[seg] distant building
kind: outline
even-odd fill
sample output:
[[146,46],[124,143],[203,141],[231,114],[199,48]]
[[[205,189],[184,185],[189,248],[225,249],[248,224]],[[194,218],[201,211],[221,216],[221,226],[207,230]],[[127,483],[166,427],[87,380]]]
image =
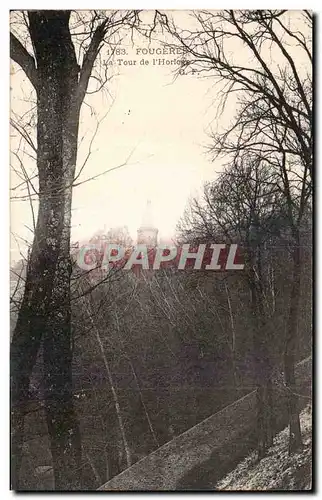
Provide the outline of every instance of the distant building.
[[104,225],[104,229],[96,231],[95,233],[89,241],[90,244],[95,244],[103,252],[107,244],[117,244],[126,248],[131,247],[132,245],[132,240],[129,233],[127,226],[122,226],[112,227],[108,231]]
[[148,199],[145,210],[143,214],[141,226],[137,229],[137,244],[145,244],[149,247],[153,247],[157,246],[158,240],[158,229],[154,226],[153,219],[151,201]]

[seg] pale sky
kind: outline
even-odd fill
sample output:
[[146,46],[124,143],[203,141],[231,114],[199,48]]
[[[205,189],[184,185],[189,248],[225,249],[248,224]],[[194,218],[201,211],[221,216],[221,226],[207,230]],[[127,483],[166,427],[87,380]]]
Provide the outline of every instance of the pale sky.
[[[188,197],[196,192],[206,178],[210,176],[213,169],[203,147],[207,141],[205,129],[210,119],[207,112],[210,103],[206,92],[210,86],[209,81],[198,81],[190,77],[183,77],[171,84],[173,77],[169,69],[159,66],[140,66],[121,67],[121,73],[114,82],[115,101],[108,115],[100,127],[95,144],[97,151],[92,157],[84,173],[84,178],[123,163],[134,149],[128,165],[75,189],[73,222],[76,226],[73,232],[81,237],[91,232],[94,226],[127,224],[133,236],[140,222],[147,198],[151,200],[156,224],[162,234],[169,235],[173,233],[176,224],[184,209]],[[143,58],[135,57],[137,64]]]
[[[182,215],[190,197],[197,195],[206,180],[214,179],[222,166],[220,162],[212,163],[204,147],[211,142],[207,134],[210,125],[227,125],[235,109],[225,109],[224,123],[215,123],[217,91],[213,79],[193,76],[181,76],[173,83],[172,67],[164,65],[153,66],[153,58],[175,59],[179,57],[174,55],[136,55],[136,48],[148,48],[147,40],[136,37],[134,48],[128,35],[119,46],[128,52],[128,56],[115,56],[114,64],[109,73],[116,75],[106,86],[113,99],[102,92],[87,97],[86,101],[100,118],[105,117],[92,144],[92,152],[78,181],[82,181],[128,161],[126,166],[101,176],[74,189],[72,220],[72,240],[86,242],[98,229],[127,225],[133,239],[141,222],[147,199],[151,200],[155,224],[159,230],[159,236],[168,238],[174,235],[176,224]],[[15,234],[22,249],[25,245],[21,239],[31,239],[32,220],[29,200],[14,199],[11,204],[11,231]],[[11,89],[12,109],[20,114],[31,106],[21,101],[30,91],[30,87],[22,71],[17,72],[18,66],[12,65]],[[83,105],[79,138],[82,139],[78,156],[78,170],[83,164],[96,123],[89,106]],[[29,174],[35,170],[35,163],[25,154],[23,158],[24,166]],[[11,238],[12,259],[16,261],[19,257],[17,241]],[[118,65],[118,58],[136,61],[135,65]],[[13,171],[11,179],[12,187],[21,182]],[[11,149],[18,148],[17,136],[12,139]],[[188,23],[187,12],[176,12],[180,16]],[[19,162],[12,156],[12,164],[19,169]],[[149,65],[140,65],[143,57],[150,61]],[[15,197],[27,192],[18,190],[12,193]],[[158,48],[158,43],[153,41],[149,48]]]
[[[136,66],[114,64],[113,70],[116,75],[107,87],[115,100],[111,106],[111,99],[101,93],[86,99],[101,118],[110,110],[100,125],[92,147],[92,153],[78,181],[84,180],[124,163],[131,154],[128,165],[75,188],[73,196],[72,240],[86,240],[98,229],[127,225],[132,237],[136,238],[136,231],[141,222],[147,199],[151,200],[155,224],[159,229],[159,236],[168,238],[174,235],[175,227],[185,208],[190,196],[197,195],[204,181],[214,177],[215,166],[211,163],[204,146],[210,142],[205,130],[215,115],[209,108],[214,97],[211,80],[186,76],[179,77],[174,83],[170,66],[152,66],[153,55],[144,56],[151,64],[140,66],[142,55],[136,55],[136,47],[149,47],[143,38],[133,48],[129,39],[125,39],[121,46],[128,51],[127,60],[136,61]],[[29,240],[33,236],[26,226],[33,227],[29,200],[13,200],[11,204],[11,231],[20,237]],[[80,138],[87,133],[79,149],[78,166],[82,165],[88,149],[89,140],[95,129],[95,121],[90,115],[90,109],[84,105],[81,119]],[[20,112],[29,106],[19,101],[30,85],[20,70],[11,77],[12,109]],[[29,173],[34,169],[34,163],[24,155],[24,164]],[[16,240],[12,239],[13,260],[19,258]],[[12,187],[20,181],[13,172],[11,183]],[[157,58],[174,59],[179,56],[163,55]],[[158,46],[156,42],[151,42],[150,49]],[[13,158],[14,165],[18,166],[17,161]],[[20,245],[24,247],[23,241],[19,239]],[[16,146],[16,138],[11,142]]]

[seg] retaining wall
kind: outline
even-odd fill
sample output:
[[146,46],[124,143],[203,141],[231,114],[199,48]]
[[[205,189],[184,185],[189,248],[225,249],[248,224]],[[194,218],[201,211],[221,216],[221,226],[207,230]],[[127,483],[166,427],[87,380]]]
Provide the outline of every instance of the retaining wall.
[[[255,433],[256,425],[256,391],[252,391],[246,395],[164,445],[100,487],[101,491],[163,491],[207,489],[208,485],[213,484],[231,470],[256,445]],[[297,390],[300,395],[299,404],[302,409],[309,402],[311,385],[311,358],[307,358],[299,363],[296,368],[298,381]],[[276,418],[276,427],[274,431],[278,432],[287,425],[286,391],[277,387],[273,393],[273,407]]]

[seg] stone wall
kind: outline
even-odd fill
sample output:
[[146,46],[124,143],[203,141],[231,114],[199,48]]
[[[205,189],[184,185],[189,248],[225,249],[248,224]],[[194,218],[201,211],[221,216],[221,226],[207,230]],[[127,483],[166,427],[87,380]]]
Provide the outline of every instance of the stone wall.
[[[256,443],[255,435],[256,423],[256,391],[253,391],[205,420],[169,442],[110,480],[99,489],[105,491],[155,491],[194,490],[207,489],[208,483],[214,483],[235,467],[239,461],[253,449]],[[308,358],[297,365],[298,392],[301,396],[298,401],[302,409],[310,401],[311,376],[311,359]],[[276,416],[276,433],[287,424],[286,393],[282,388],[275,388],[274,393],[274,412]]]

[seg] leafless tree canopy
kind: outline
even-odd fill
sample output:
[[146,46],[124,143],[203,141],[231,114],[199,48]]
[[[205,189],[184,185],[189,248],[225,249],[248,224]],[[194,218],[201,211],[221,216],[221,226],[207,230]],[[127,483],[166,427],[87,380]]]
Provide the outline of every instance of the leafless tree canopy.
[[[227,441],[208,465],[189,471],[189,478],[180,478],[181,487],[207,489],[215,486],[252,449],[258,461],[267,455],[277,433],[289,425],[288,454],[308,452],[299,413],[310,400],[309,381],[297,368],[299,362],[312,356],[312,214],[313,166],[312,13],[308,11],[266,10],[190,11],[181,25],[179,13],[154,10],[146,23],[145,12],[132,10],[90,11],[33,10],[11,12],[10,46],[14,72],[23,72],[18,110],[13,103],[10,119],[12,142],[11,166],[15,181],[11,188],[12,203],[27,199],[31,213],[30,242],[13,233],[13,238],[29,248],[11,270],[11,480],[13,490],[93,490],[213,414],[253,391],[256,397],[256,425],[239,421],[236,433],[227,430]],[[99,128],[115,98],[110,93],[112,49],[119,47],[128,32],[134,38],[181,50],[181,64],[175,68],[173,86],[181,78],[206,79],[217,92],[211,108],[212,122],[207,132],[209,162],[222,166],[204,185],[201,195],[191,199],[177,226],[176,244],[238,244],[245,267],[240,271],[177,270],[175,266],[136,273],[120,267],[105,272],[102,267],[104,245],[114,242],[129,249],[135,244],[126,226],[93,232],[91,243],[103,246],[95,252],[94,267],[87,272],[77,265],[78,246],[71,243],[71,217],[73,189],[129,164],[134,150],[119,163],[95,175],[87,169]],[[106,96],[107,110],[96,110],[91,95],[100,92]],[[79,132],[84,116],[94,124],[89,138]],[[87,147],[81,163],[76,158],[81,147]]]

